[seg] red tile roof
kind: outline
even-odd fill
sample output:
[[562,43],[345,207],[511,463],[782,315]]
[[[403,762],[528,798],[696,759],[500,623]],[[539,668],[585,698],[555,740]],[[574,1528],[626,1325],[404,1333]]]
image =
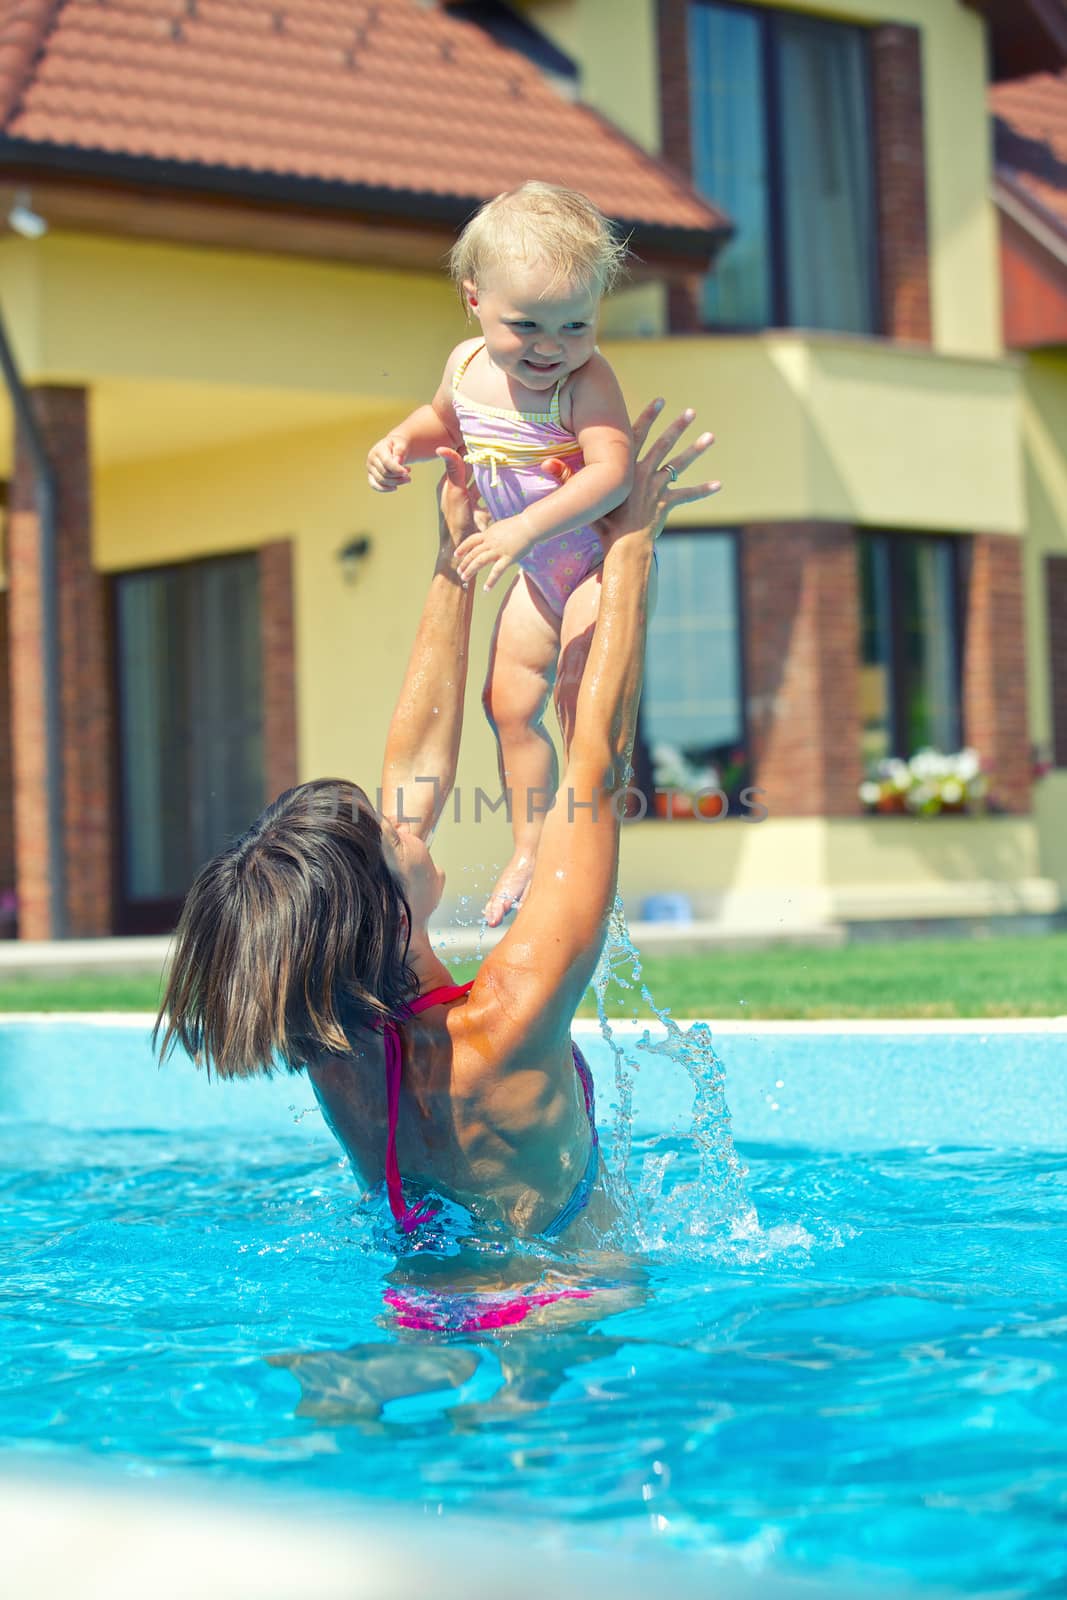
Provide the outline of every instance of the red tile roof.
[[997,176],[1008,183],[1016,197],[1028,203],[1042,219],[1067,233],[1067,74],[1045,73],[993,86],[990,91],[990,102],[995,120],[995,141]]
[[0,0],[0,171],[37,168],[286,200],[455,225],[481,201],[530,177],[579,186],[609,215],[635,229],[634,247],[691,262],[705,261],[729,225],[722,213],[699,197],[681,176],[651,156],[589,108],[564,98],[525,57],[494,42],[481,28],[423,0]]

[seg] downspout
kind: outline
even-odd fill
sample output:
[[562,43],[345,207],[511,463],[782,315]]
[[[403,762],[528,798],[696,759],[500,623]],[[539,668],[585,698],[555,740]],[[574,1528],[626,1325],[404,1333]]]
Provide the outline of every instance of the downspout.
[[29,450],[33,468],[35,498],[39,525],[39,562],[45,732],[47,826],[50,927],[53,940],[67,937],[67,916],[63,829],[63,783],[57,578],[57,492],[55,476],[44,446],[43,438],[13,357],[3,318],[0,311],[0,364],[18,423]]

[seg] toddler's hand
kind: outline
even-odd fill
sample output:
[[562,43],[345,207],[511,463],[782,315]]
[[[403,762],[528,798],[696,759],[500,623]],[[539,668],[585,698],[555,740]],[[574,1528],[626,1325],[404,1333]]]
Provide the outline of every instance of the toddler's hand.
[[464,539],[456,548],[455,563],[460,579],[465,583],[486,567],[490,569],[483,588],[487,591],[491,590],[510,565],[535,542],[526,527],[523,519],[520,515],[490,523]]
[[406,440],[398,436],[387,436],[374,445],[368,455],[367,462],[368,481],[371,487],[380,492],[390,492],[411,481],[410,469],[405,465],[408,447]]

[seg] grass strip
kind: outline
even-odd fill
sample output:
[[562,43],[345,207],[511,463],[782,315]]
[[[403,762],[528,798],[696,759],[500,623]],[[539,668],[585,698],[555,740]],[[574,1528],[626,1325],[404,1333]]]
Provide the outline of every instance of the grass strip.
[[[1067,932],[1037,936],[855,943],[836,949],[783,945],[757,951],[720,949],[701,953],[649,955],[642,960],[642,976],[657,1004],[675,1016],[746,1020],[795,1020],[905,1018],[983,1018],[1067,1015]],[[162,992],[159,977],[111,974],[62,977],[13,977],[0,982],[0,1011],[156,1011]],[[615,985],[607,997],[609,1016],[649,1018],[638,989]],[[459,982],[473,975],[477,967],[469,960],[451,964]],[[594,1000],[588,995],[579,1014],[596,1015]]]

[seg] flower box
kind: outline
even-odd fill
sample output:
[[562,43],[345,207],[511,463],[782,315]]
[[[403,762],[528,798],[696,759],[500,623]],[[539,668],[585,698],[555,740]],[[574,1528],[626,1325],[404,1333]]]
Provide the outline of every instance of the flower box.
[[976,751],[968,748],[950,755],[927,748],[919,751],[906,762],[896,758],[879,762],[859,786],[859,797],[868,813],[920,816],[979,814],[987,809],[989,784]]

